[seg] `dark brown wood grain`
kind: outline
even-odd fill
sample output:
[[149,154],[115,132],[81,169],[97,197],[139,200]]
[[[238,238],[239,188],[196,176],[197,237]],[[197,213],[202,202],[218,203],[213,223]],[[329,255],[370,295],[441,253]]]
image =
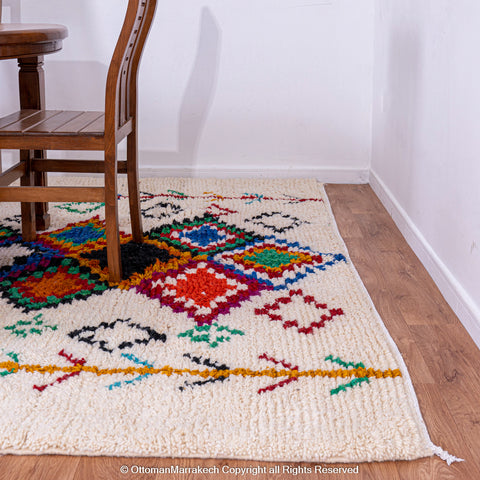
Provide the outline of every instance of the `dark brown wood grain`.
[[62,49],[62,41],[68,36],[68,31],[66,27],[62,25],[42,24],[6,23],[0,25],[0,58],[5,59],[12,58],[31,57],[54,53]]
[[37,43],[42,43],[55,40],[62,40],[66,38],[68,34],[68,31],[66,27],[62,25],[33,23],[35,24],[17,23],[4,23],[0,25],[0,41],[2,45],[13,45]]
[[0,202],[6,201],[17,202],[33,202],[40,197],[47,201],[66,202],[101,202],[104,200],[105,190],[103,187],[69,187],[68,189],[64,187],[43,187],[33,186],[29,184],[19,187],[0,187]]
[[[57,172],[80,173],[105,173],[105,162],[100,160],[76,160],[70,159],[66,160],[42,159],[33,159],[33,169],[37,172]],[[117,161],[118,173],[127,174],[127,161]]]

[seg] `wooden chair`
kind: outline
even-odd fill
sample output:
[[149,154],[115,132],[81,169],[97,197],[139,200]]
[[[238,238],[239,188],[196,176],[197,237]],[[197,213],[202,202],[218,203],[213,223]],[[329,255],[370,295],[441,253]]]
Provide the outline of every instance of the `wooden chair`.
[[[0,149],[30,150],[30,155],[0,175],[0,202],[21,202],[22,226],[23,241],[33,241],[36,237],[34,202],[105,202],[107,257],[110,281],[117,282],[122,278],[118,216],[117,183],[117,173],[127,173],[130,211],[133,241],[141,243],[143,239],[138,184],[137,143],[137,73],[142,52],[156,9],[156,0],[129,0],[125,19],[112,58],[107,76],[104,112],[31,110],[22,110],[0,119]],[[35,185],[33,179],[36,172],[83,172],[104,174],[104,187],[52,187]],[[35,157],[34,152],[43,150],[98,150],[104,152],[104,161],[69,160],[52,160]],[[117,144],[127,137],[127,161],[117,161]],[[21,186],[6,186],[19,178]]]

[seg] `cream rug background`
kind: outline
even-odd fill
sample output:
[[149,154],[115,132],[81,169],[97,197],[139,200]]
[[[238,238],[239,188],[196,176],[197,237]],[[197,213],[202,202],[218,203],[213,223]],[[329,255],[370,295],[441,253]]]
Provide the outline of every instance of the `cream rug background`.
[[[378,315],[350,259],[339,234],[323,187],[314,180],[219,180],[158,178],[141,180],[144,229],[154,253],[129,250],[129,262],[164,252],[160,260],[144,260],[120,287],[108,283],[97,263],[81,255],[103,247],[102,230],[103,208],[97,204],[51,204],[52,226],[35,244],[22,244],[19,238],[19,205],[2,203],[0,331],[0,453],[55,453],[79,455],[210,457],[284,461],[358,462],[378,460],[408,460],[438,454],[449,461],[454,459],[430,442],[404,361]],[[129,234],[128,202],[124,196],[119,199],[122,231]],[[97,183],[96,179],[76,178],[75,184]],[[32,293],[21,291],[18,282],[32,286]],[[67,181],[53,177],[53,184]],[[46,254],[52,263],[40,260]],[[71,285],[70,292],[60,285]]]

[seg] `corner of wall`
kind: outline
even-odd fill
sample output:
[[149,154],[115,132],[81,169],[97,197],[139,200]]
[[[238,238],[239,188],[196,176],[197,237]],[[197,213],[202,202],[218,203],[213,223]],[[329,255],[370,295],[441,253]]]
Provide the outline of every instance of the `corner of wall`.
[[458,317],[480,350],[480,311],[475,303],[450,271],[437,255],[415,224],[377,173],[371,169],[369,182],[372,188],[384,206],[391,216],[407,242],[418,257],[434,281],[447,302]]

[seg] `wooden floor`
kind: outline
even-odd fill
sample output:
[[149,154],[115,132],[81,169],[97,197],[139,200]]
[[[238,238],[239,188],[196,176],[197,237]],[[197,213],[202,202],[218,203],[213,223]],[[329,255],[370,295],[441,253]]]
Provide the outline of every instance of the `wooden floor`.
[[[121,466],[160,467],[178,466],[183,467],[198,466],[224,468],[266,467],[266,471],[276,466],[280,467],[280,474],[237,475],[246,479],[335,479],[442,480],[446,479],[465,480],[480,479],[480,352],[441,295],[433,282],[409,247],[369,186],[365,185],[328,185],[327,191],[342,235],[346,243],[353,261],[388,329],[403,355],[411,375],[425,421],[433,442],[466,461],[449,466],[437,457],[408,462],[389,462],[358,465],[358,474],[314,474],[314,464],[275,464],[249,461],[178,459],[39,456],[6,456],[0,459],[0,480],[32,480],[43,479],[67,480],[128,479],[234,479],[234,474],[217,474],[173,475],[120,473]],[[357,465],[327,465],[350,467]],[[287,467],[305,469],[291,470]]]

